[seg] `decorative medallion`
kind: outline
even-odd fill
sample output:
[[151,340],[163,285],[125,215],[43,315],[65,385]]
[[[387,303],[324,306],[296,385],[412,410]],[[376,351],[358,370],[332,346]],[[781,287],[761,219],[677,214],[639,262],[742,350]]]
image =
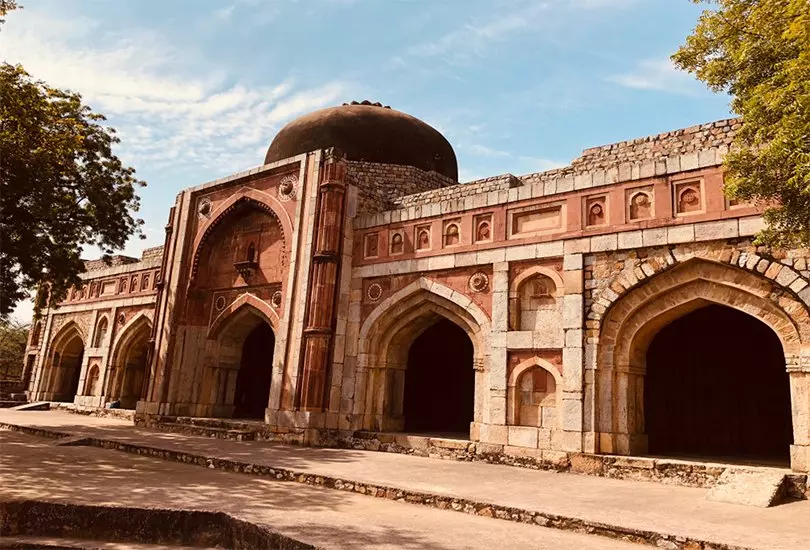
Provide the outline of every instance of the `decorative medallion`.
[[120,313],[118,317],[118,323],[122,325],[125,324],[126,320],[126,317],[124,313]]
[[212,211],[212,201],[208,198],[204,198],[199,201],[198,206],[198,213],[201,217],[208,218]]
[[220,296],[216,298],[215,303],[215,308],[218,312],[224,309],[226,305],[226,300],[224,296]]
[[288,201],[296,198],[296,190],[298,179],[296,175],[286,175],[280,181],[278,191],[279,199],[283,201]]
[[274,309],[280,309],[282,302],[282,293],[279,289],[272,294],[270,301],[271,305]]
[[367,297],[371,302],[375,302],[379,301],[383,293],[383,289],[379,283],[372,283],[367,289]]
[[488,288],[489,282],[489,278],[485,273],[481,272],[477,272],[470,277],[468,285],[471,291],[478,293],[485,292]]

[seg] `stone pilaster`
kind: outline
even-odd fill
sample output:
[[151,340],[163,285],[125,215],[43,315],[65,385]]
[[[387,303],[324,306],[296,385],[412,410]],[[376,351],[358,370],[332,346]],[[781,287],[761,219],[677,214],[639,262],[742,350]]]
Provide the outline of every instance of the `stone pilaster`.
[[509,262],[495,262],[493,266],[492,297],[492,315],[490,363],[488,381],[489,392],[487,406],[484,410],[489,413],[484,415],[484,421],[489,424],[506,425],[507,360],[507,349],[506,345],[508,328],[509,286]]
[[327,397],[327,384],[330,364],[330,350],[334,336],[335,306],[338,291],[339,273],[345,192],[346,188],[345,181],[346,168],[344,160],[333,151],[326,155],[319,191],[318,213],[316,223],[317,229],[312,268],[312,278],[309,286],[304,335],[302,375],[300,385],[299,408],[305,411],[323,411]]
[[563,368],[563,382],[560,417],[562,432],[560,441],[562,450],[576,452],[583,451],[583,362],[584,358],[583,347],[584,314],[583,291],[583,254],[566,254],[563,260],[563,279],[564,285],[562,326],[564,333],[564,344],[562,356]]

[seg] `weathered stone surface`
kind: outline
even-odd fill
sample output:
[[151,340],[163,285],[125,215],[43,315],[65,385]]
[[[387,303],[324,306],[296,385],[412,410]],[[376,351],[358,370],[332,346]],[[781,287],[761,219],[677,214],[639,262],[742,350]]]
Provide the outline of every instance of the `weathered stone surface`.
[[784,496],[785,473],[779,471],[757,470],[727,469],[717,481],[715,486],[711,488],[707,494],[707,500],[761,507],[768,507],[777,505]]

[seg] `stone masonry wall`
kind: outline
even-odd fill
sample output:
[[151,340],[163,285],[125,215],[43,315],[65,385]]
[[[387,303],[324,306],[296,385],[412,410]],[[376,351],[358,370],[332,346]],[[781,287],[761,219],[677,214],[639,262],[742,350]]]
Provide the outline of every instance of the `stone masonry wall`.
[[396,200],[404,196],[457,184],[449,178],[435,172],[427,172],[414,167],[389,164],[358,161],[347,161],[347,180],[359,189],[359,212],[376,212],[393,208]]
[[471,194],[477,194],[503,190],[518,186],[522,184],[518,178],[510,174],[498,175],[447,188],[442,188],[404,196],[393,201],[395,208],[405,208],[410,206],[449,200],[458,199]]
[[[491,204],[529,197],[552,195],[580,189],[668,174],[719,164],[731,145],[735,134],[741,123],[735,119],[728,119],[645,137],[587,149],[567,167],[517,176],[507,174],[475,181],[451,188],[439,189],[403,197],[393,201],[391,208],[398,209],[443,203],[442,211],[469,209],[476,201]],[[375,224],[377,219],[359,221],[359,227]],[[454,201],[461,204],[457,208],[453,206]],[[496,197],[500,191],[503,197]]]

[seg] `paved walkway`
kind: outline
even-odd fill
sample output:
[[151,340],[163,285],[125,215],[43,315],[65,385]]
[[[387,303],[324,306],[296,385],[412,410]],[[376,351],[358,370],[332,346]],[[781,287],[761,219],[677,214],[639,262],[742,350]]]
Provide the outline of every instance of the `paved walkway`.
[[[808,548],[806,523],[810,515],[810,501],[791,503],[768,509],[755,508],[705,501],[705,490],[569,474],[563,474],[487,464],[437,460],[390,453],[297,447],[258,442],[234,442],[135,428],[124,420],[88,417],[59,412],[24,412],[0,410],[0,422],[50,428],[55,430],[177,451],[191,452],[206,456],[285,468],[297,471],[444,495],[579,518],[590,521],[748,547],[770,549]],[[369,500],[373,508],[381,504],[379,499]],[[511,528],[517,528],[517,524],[502,522]]]
[[295,539],[325,548],[430,549],[466,549],[487,550],[499,547],[520,548],[632,550],[636,545],[611,539],[439,510],[344,492],[212,470],[98,448],[57,446],[52,440],[6,431],[0,432],[2,497],[113,506],[153,507],[192,510],[223,511],[241,519],[269,527]]

